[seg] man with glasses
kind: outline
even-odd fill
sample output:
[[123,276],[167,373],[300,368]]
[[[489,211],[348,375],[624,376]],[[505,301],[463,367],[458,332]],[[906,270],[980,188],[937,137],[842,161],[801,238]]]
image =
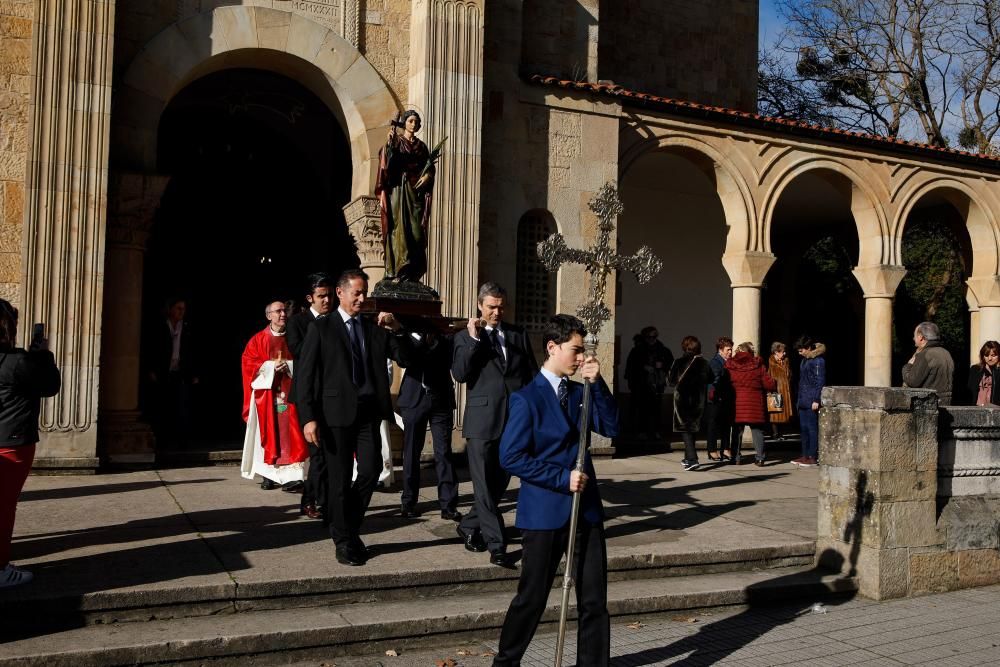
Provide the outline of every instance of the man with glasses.
[[256,475],[262,476],[261,489],[269,490],[280,484],[285,491],[296,492],[302,489],[308,449],[300,427],[296,408],[289,400],[293,369],[293,359],[285,338],[287,311],[284,301],[274,301],[266,306],[265,315],[269,323],[267,327],[253,336],[247,345],[242,356],[242,370],[244,393],[243,418],[247,425],[241,468],[242,476],[250,480]]

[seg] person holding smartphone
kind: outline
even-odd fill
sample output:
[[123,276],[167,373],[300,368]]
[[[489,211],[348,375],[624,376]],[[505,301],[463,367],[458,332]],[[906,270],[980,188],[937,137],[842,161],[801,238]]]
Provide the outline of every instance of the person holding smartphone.
[[31,582],[33,574],[10,564],[10,551],[17,501],[33,461],[38,437],[39,410],[41,398],[55,395],[60,389],[60,374],[45,337],[43,324],[33,325],[31,342],[28,350],[16,347],[18,312],[8,301],[0,299],[0,589]]

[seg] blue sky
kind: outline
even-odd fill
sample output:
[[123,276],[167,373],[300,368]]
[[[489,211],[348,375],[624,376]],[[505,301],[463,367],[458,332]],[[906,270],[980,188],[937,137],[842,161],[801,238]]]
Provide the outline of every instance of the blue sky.
[[759,5],[759,44],[762,48],[765,44],[771,43],[778,34],[782,28],[782,21],[778,14],[775,4],[775,0],[760,0]]

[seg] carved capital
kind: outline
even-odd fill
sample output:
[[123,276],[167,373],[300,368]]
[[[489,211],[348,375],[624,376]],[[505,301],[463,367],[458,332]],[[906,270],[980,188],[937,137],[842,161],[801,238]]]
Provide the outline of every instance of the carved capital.
[[730,278],[732,287],[761,287],[769,270],[776,260],[776,256],[770,253],[751,251],[744,251],[736,253],[725,253],[722,258],[722,263]]
[[865,298],[892,298],[906,273],[906,269],[902,266],[888,265],[875,265],[877,266],[859,267],[855,268],[852,273],[862,288]]
[[379,199],[371,196],[362,196],[355,199],[343,208],[349,232],[356,242],[362,269],[384,266],[385,261],[381,233],[381,215]]
[[987,276],[983,277],[972,277],[967,280],[967,285],[972,292],[979,307],[1000,306],[1000,276]]
[[110,247],[127,248],[145,250],[154,216],[169,180],[169,176],[118,172],[111,174],[109,188],[107,226],[107,242]]

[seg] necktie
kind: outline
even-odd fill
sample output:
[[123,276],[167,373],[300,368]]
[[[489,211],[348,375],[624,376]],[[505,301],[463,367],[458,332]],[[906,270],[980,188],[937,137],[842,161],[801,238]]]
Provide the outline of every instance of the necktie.
[[359,320],[352,318],[348,320],[351,343],[352,361],[353,370],[352,377],[354,383],[356,387],[363,387],[366,378],[365,371],[364,360],[361,341],[361,326]]
[[498,329],[493,329],[490,333],[491,343],[499,363],[502,370],[505,370],[506,362],[501,341],[500,340]]
[[569,411],[568,380],[565,377],[560,380],[558,388],[558,397],[560,405],[564,413],[568,416]]

